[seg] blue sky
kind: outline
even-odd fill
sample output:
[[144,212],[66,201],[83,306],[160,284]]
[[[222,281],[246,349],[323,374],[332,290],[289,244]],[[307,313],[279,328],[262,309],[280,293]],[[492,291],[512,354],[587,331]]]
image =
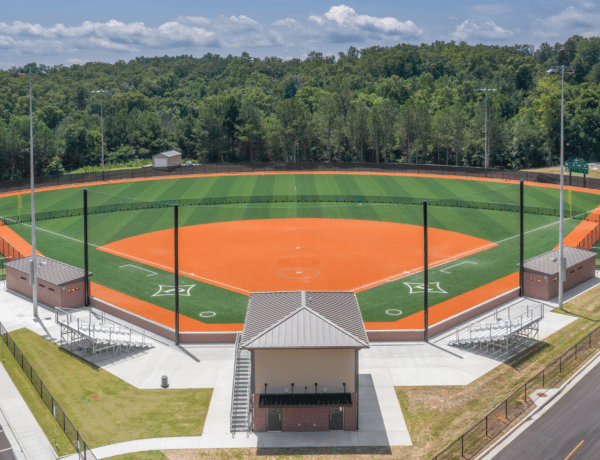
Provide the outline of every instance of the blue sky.
[[114,62],[139,57],[190,55],[199,57],[207,53],[238,56],[244,51],[255,57],[276,56],[285,59],[304,58],[311,50],[334,56],[354,45],[358,49],[373,46],[392,46],[399,43],[430,44],[437,40],[500,45],[529,44],[538,47],[542,42],[561,43],[573,35],[600,36],[600,3],[596,0],[507,0],[503,2],[457,0],[385,0],[325,2],[312,0],[224,0],[220,2],[197,0],[102,0],[61,0],[55,3],[44,0],[2,0],[0,11],[0,68],[4,69],[32,62],[49,65],[84,63],[90,61]]

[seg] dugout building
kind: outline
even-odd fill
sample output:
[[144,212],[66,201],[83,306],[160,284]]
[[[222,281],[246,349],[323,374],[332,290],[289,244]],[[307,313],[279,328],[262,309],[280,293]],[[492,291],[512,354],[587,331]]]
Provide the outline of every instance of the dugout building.
[[[528,260],[524,262],[523,286],[525,296],[545,300],[550,300],[558,295],[559,255],[559,248]],[[564,293],[595,276],[595,263],[596,253],[564,245],[563,249],[566,262],[566,277],[563,287]]]
[[[85,271],[81,269],[39,255],[35,257],[37,262],[38,302],[50,307],[71,308],[76,308],[84,306],[85,300],[84,277]],[[29,282],[29,269],[32,256],[18,259],[5,263],[6,273],[6,288],[32,299],[32,286]]]
[[153,168],[173,168],[181,165],[182,153],[177,151],[171,150],[173,151],[169,151],[156,154],[152,157],[153,159]]
[[251,356],[250,389],[253,414],[253,431],[258,432],[273,431],[296,432],[343,430],[349,431],[358,430],[358,410],[359,394],[358,371],[358,354],[361,349],[370,347],[357,301],[354,292],[323,292],[297,291],[287,292],[253,293],[250,297],[240,347],[250,351]]

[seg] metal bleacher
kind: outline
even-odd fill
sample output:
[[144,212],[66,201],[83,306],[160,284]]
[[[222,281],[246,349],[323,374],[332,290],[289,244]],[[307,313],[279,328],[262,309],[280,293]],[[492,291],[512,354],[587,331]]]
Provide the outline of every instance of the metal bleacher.
[[[115,355],[122,352],[128,352],[136,349],[140,350],[153,347],[153,343],[147,340],[144,332],[139,333],[125,326],[114,324],[106,324],[103,316],[98,318],[88,309],[70,310],[55,308],[56,322],[61,328],[61,344],[68,344],[71,349],[75,346],[90,355],[96,355],[104,351],[111,352]],[[84,316],[88,317],[86,321]]]
[[471,348],[477,347],[481,350],[489,351],[490,347],[494,350],[497,347],[509,356],[512,346],[521,339],[534,339],[538,337],[539,331],[539,323],[544,317],[544,304],[539,304],[532,307],[526,306],[527,310],[515,317],[509,317],[505,319],[495,317],[489,318],[490,320],[477,322],[461,329],[457,328],[455,337],[449,340],[448,344],[452,346]]

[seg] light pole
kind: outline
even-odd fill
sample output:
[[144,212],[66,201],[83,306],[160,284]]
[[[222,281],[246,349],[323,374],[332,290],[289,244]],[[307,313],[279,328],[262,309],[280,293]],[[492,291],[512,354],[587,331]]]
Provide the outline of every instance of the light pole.
[[100,89],[98,90],[93,90],[92,93],[100,93],[101,95],[101,120],[102,142],[102,146],[101,144],[102,154],[101,162],[102,170],[102,179],[104,182],[104,142],[103,121],[103,93],[111,93],[111,91],[109,90]]
[[566,261],[564,258],[563,231],[564,203],[564,73],[574,74],[573,70],[563,65],[559,66],[553,66],[546,72],[550,74],[561,72],[561,134],[560,157],[560,198],[559,211],[560,215],[559,220],[559,274],[558,299],[559,309],[563,310],[563,295],[564,289],[563,284],[566,277]]
[[485,94],[485,134],[484,157],[484,168],[486,169],[490,167],[489,153],[488,136],[487,122],[488,116],[488,92],[496,92],[496,89],[492,88],[480,88],[476,91],[483,91]]
[[[32,98],[32,72],[35,73],[45,74],[44,70],[37,67],[29,66],[22,69],[28,71],[29,81],[30,115],[30,176],[31,198],[31,218],[32,240],[32,259],[29,272],[29,281],[32,286],[32,293],[33,315],[38,317],[38,303],[37,280],[36,236],[35,231],[35,202],[34,198],[35,176],[35,166],[33,148]],[[19,75],[28,75],[20,73]]]

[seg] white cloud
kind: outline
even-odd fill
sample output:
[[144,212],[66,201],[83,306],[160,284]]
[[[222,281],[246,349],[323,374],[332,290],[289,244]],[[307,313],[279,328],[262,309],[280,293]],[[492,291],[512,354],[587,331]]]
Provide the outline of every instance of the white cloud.
[[102,50],[121,53],[148,53],[158,49],[212,48],[231,49],[234,53],[254,48],[295,47],[299,46],[311,50],[351,42],[356,46],[373,45],[389,46],[421,35],[422,31],[411,20],[401,21],[392,17],[377,17],[357,14],[355,10],[344,5],[333,6],[322,16],[310,16],[301,21],[291,18],[286,18],[270,23],[261,23],[245,15],[209,18],[198,16],[180,16],[152,28],[141,22],[125,23],[115,19],[104,22],[85,21],[79,25],[69,26],[59,23],[49,26],[18,21],[8,24],[0,21],[0,48],[9,54],[16,55],[27,53],[48,55],[89,50]]
[[505,40],[515,37],[515,33],[511,30],[505,29],[497,25],[494,21],[489,18],[480,18],[476,19],[468,19],[458,26],[452,35],[455,40],[467,41],[468,40],[473,41],[482,40],[480,41]]
[[328,12],[321,16],[310,15],[309,20],[321,26],[323,26],[330,32],[353,37],[370,38],[388,36],[392,35],[397,36],[418,36],[422,34],[422,30],[420,29],[410,20],[402,22],[392,17],[379,18],[371,16],[357,14],[353,8],[344,5],[332,6]]
[[586,36],[597,35],[600,28],[600,15],[587,12],[583,12],[579,9],[573,6],[569,6],[559,14],[551,16],[545,19],[538,19],[537,21],[541,26],[533,32],[534,35],[540,37],[559,37],[566,33],[570,36],[577,34],[586,35]]
[[285,19],[279,20],[271,24],[274,26],[284,26],[291,27],[295,26],[299,24],[299,22],[291,18],[287,18]]

